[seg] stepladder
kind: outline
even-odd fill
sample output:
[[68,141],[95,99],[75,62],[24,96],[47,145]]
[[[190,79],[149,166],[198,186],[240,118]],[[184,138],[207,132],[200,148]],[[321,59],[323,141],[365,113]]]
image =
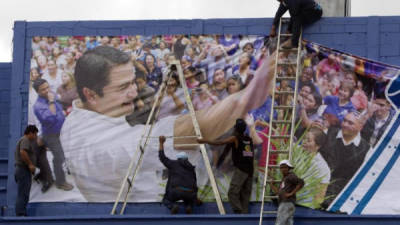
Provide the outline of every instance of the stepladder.
[[[268,185],[278,185],[281,181],[273,175],[279,173],[279,163],[276,159],[292,159],[293,148],[296,141],[295,137],[296,117],[296,108],[298,88],[298,82],[301,70],[301,53],[302,35],[300,34],[298,47],[284,48],[282,46],[285,40],[292,38],[292,33],[281,32],[289,20],[286,18],[280,18],[276,41],[276,56],[274,73],[272,97],[272,101],[269,120],[268,139],[268,147],[265,162],[262,190],[261,206],[259,224],[262,225],[264,215],[269,214],[277,214],[277,210],[268,211],[264,210],[266,201],[278,200],[278,196],[268,189]],[[275,111],[278,116],[273,116]]]
[[[178,76],[184,92],[185,101],[191,121],[193,125],[194,135],[186,136],[167,136],[167,138],[171,138],[175,140],[180,140],[189,139],[194,140],[197,138],[202,138],[202,136],[191,99],[184,77],[182,68],[179,61],[172,61],[170,64],[166,79],[160,87],[158,93],[151,110],[150,114],[144,127],[143,132],[135,153],[136,155],[132,158],[126,173],[125,177],[122,181],[119,192],[113,206],[111,213],[113,215],[118,213],[122,215],[125,211],[128,201],[128,196],[136,194],[131,192],[135,184],[135,179],[140,172],[140,168],[142,165],[145,151],[151,140],[158,137],[151,136],[153,127],[161,107],[159,105],[166,93],[168,80],[171,78],[172,74],[177,74]],[[181,148],[199,148],[208,176],[210,185],[214,195],[217,205],[220,214],[225,214],[225,211],[217,185],[204,144],[191,143],[187,144],[174,144],[174,147]]]

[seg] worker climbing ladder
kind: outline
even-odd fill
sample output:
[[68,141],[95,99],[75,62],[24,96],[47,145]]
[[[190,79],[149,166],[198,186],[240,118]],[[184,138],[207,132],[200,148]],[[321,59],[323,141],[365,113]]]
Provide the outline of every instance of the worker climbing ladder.
[[[279,165],[270,164],[270,155],[276,155],[285,156],[291,161],[294,138],[296,114],[296,109],[298,81],[301,68],[301,33],[299,39],[299,46],[296,48],[284,48],[280,45],[283,38],[291,37],[293,34],[282,33],[282,24],[290,21],[286,18],[281,18],[279,24],[277,40],[277,44],[276,55],[274,76],[272,96],[272,102],[278,104],[271,104],[270,116],[269,118],[268,143],[264,172],[264,176],[259,225],[262,225],[263,217],[266,214],[276,214],[278,211],[264,211],[265,200],[279,199],[277,195],[267,195],[266,186],[267,188],[267,182],[277,183],[281,180],[274,180],[272,176],[269,176],[269,172],[279,169]],[[295,62],[289,61],[283,61],[281,57],[280,57],[282,53],[295,52],[297,51],[297,57]],[[289,67],[291,66],[295,66],[295,74],[282,74],[279,70],[285,67]],[[287,90],[283,90],[283,83],[290,83],[294,84],[294,88]],[[274,143],[281,143],[277,146],[285,146],[285,149],[273,149]],[[281,113],[278,118],[274,118],[274,111],[280,111]],[[278,91],[275,84],[279,83],[280,90]]]
[[[170,136],[167,138],[180,139],[185,139],[202,138],[201,133],[189,92],[187,87],[182,68],[179,61],[177,60],[170,64],[167,78],[165,82],[163,82],[158,92],[157,97],[154,103],[148,118],[134,156],[131,161],[124,179],[122,182],[118,195],[111,212],[112,215],[116,214],[119,203],[123,204],[118,214],[123,215],[127,204],[129,194],[133,187],[135,179],[140,169],[145,151],[150,139],[155,138],[150,135],[156,120],[152,118],[157,118],[159,111],[161,107],[157,107],[161,102],[166,93],[167,86],[167,82],[171,77],[173,73],[177,73],[184,91],[185,101],[189,111],[195,132],[195,136]],[[174,147],[199,147],[202,155],[209,178],[210,183],[213,191],[220,214],[225,214],[225,212],[212,169],[209,160],[206,150],[205,145],[196,143],[197,144],[175,144]],[[137,157],[138,153],[140,157]],[[123,196],[123,200],[121,200]]]

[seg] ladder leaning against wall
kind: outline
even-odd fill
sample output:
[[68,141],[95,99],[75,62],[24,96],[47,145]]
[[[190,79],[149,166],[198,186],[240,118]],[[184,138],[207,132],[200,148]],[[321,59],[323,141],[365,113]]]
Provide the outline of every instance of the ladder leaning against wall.
[[[177,72],[184,91],[185,101],[189,111],[195,132],[195,136],[172,136],[168,138],[178,139],[191,138],[202,138],[200,128],[196,118],[194,108],[189,93],[183,73],[183,71],[179,61],[176,60],[169,65],[169,70],[167,78],[162,84],[158,92],[157,97],[153,105],[140,140],[135,153],[135,156],[132,158],[125,177],[121,184],[121,186],[117,198],[114,203],[111,213],[113,215],[117,213],[118,204],[122,203],[122,207],[119,212],[120,215],[123,215],[127,204],[128,198],[132,189],[136,177],[140,169],[142,163],[145,150],[150,138],[159,138],[150,136],[155,122],[153,118],[157,118],[159,111],[161,107],[156,107],[162,100],[166,92],[167,82],[169,80],[173,73]],[[175,147],[199,147],[204,161],[211,185],[216,201],[220,214],[224,215],[225,211],[222,202],[215,179],[204,144],[176,144]],[[138,160],[135,160],[137,155],[139,154]],[[124,188],[128,185],[126,189]]]
[[[297,48],[286,49],[281,47],[281,42],[283,38],[290,38],[293,34],[282,33],[282,24],[290,21],[286,18],[281,18],[279,24],[277,39],[276,58],[273,84],[272,101],[269,120],[268,143],[264,172],[264,178],[260,214],[259,225],[262,225],[263,217],[266,214],[276,214],[278,211],[264,211],[264,205],[266,200],[278,199],[278,195],[267,195],[266,190],[267,182],[280,183],[280,180],[275,180],[268,175],[269,171],[279,170],[279,165],[270,165],[270,155],[280,155],[291,160],[294,138],[296,114],[296,109],[298,81],[301,69],[301,52],[302,36],[300,33],[299,44]],[[287,52],[297,52],[297,57],[295,62],[285,62],[280,59],[280,54]],[[290,74],[282,75],[278,69],[287,66],[295,66],[296,70],[295,74]],[[281,84],[285,82],[294,84],[294,90],[276,90],[277,83]],[[279,146],[287,146],[289,148],[273,150],[273,143],[278,143],[276,142],[285,143]],[[274,111],[280,111],[284,118],[274,118]],[[286,99],[289,98],[289,101],[282,101],[282,99]]]

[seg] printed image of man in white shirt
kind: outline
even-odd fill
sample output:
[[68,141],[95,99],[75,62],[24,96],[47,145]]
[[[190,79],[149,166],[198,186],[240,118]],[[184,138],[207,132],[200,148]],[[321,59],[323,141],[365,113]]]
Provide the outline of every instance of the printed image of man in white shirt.
[[[106,46],[101,46],[87,52],[78,60],[75,70],[75,79],[80,100],[74,102],[72,111],[67,118],[62,128],[61,135],[61,141],[69,167],[78,188],[88,202],[111,202],[115,200],[131,160],[135,155],[136,149],[144,129],[144,125],[136,125],[131,128],[124,118],[134,110],[133,100],[137,94],[134,71],[130,56],[116,49]],[[251,110],[259,107],[265,102],[271,89],[274,67],[273,56],[264,61],[255,74],[253,81],[243,90],[206,109],[196,112],[196,116],[202,132],[203,138],[214,140],[230,129],[234,125],[236,118],[242,118]],[[161,177],[159,173],[164,167],[158,160],[157,143],[151,144],[145,149],[143,162],[130,195],[129,201],[142,202],[149,202],[160,201],[164,188],[161,184]],[[183,115],[166,117],[156,122],[150,136],[182,136],[195,135],[190,115]],[[170,139],[165,142],[165,153],[173,156],[173,145],[178,143],[177,138],[174,143]],[[198,151],[187,151],[191,162],[201,159]],[[180,139],[179,144],[183,144],[196,143],[196,139]]]

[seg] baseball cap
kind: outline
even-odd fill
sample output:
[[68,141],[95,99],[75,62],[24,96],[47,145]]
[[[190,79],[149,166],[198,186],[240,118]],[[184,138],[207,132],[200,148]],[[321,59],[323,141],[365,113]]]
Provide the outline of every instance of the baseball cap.
[[180,152],[176,154],[177,159],[188,159],[188,156],[186,152]]
[[295,168],[294,167],[290,162],[289,160],[283,160],[281,161],[280,161],[279,165],[286,165],[291,168]]

